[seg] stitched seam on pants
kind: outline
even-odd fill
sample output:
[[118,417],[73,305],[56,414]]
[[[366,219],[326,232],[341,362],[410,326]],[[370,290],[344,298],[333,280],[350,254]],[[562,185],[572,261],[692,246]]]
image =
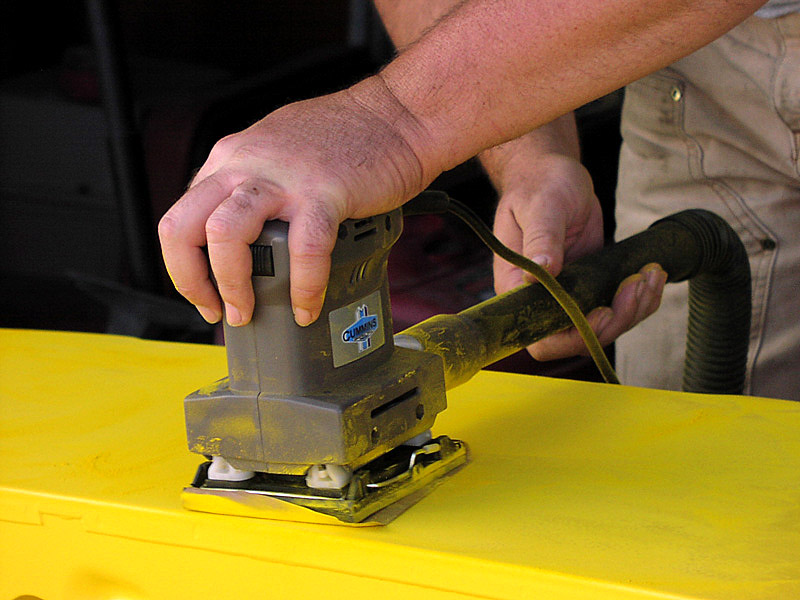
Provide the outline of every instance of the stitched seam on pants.
[[[766,315],[773,275],[778,256],[779,248],[768,252],[756,250],[753,254],[748,253],[751,269],[751,290],[752,298],[750,342],[748,354],[745,393],[749,393],[755,364],[762,347],[765,330]],[[712,189],[714,193],[728,209],[731,217],[735,218],[740,227],[757,241],[765,237],[776,238],[762,222],[754,216],[742,197],[738,194],[725,182],[718,179],[707,179],[702,182]],[[752,230],[746,223],[751,219],[762,229],[758,234],[754,235]],[[730,208],[737,205],[745,214],[740,214]],[[741,217],[750,217],[746,220]]]
[[[697,183],[709,187],[725,206],[728,212],[727,218],[735,220],[740,231],[745,232],[756,241],[769,237],[776,238],[765,224],[757,216],[742,196],[735,191],[724,179],[708,177],[704,168],[704,150],[697,138],[688,132],[686,126],[686,110],[692,110],[692,90],[690,85],[686,85],[680,106],[679,123],[687,148],[687,165],[690,175]],[[752,303],[751,318],[751,329],[746,373],[745,392],[749,394],[755,363],[762,347],[765,330],[766,312],[772,275],[777,257],[777,249],[771,252],[768,260],[764,260],[763,251],[756,250],[753,254],[748,254],[751,266]]]
[[771,75],[772,105],[778,118],[786,125],[790,138],[789,142],[792,149],[792,160],[795,173],[800,176],[800,133],[785,116],[785,112],[780,104],[784,95],[782,88],[783,83],[787,76],[781,74],[788,69],[792,72],[787,65],[789,59],[786,33],[778,22],[771,23],[780,39],[780,47],[781,55],[779,60],[774,62],[775,66]]

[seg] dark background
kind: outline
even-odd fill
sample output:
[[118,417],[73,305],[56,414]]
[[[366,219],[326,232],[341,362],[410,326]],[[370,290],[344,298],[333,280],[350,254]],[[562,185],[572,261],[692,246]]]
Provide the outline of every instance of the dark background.
[[[154,230],[159,217],[175,201],[216,140],[246,126],[285,103],[337,90],[371,73],[391,59],[393,50],[369,4],[361,1],[191,0],[84,2],[69,0],[46,5],[6,2],[0,12],[0,175],[0,326],[118,333],[160,339],[207,343],[219,341],[219,331],[204,324],[172,290],[159,259]],[[396,330],[435,313],[458,311],[491,295],[490,257],[473,236],[448,217],[408,218],[405,234],[391,255],[390,274]],[[613,94],[578,111],[584,157],[607,213],[607,235],[612,234],[620,94]],[[497,197],[477,164],[470,162],[437,179],[435,185],[474,207],[488,222]],[[503,367],[513,370],[595,380],[594,369],[581,360],[538,365],[522,353]],[[128,130],[109,118],[109,103],[102,92],[102,56],[118,58],[123,113],[130,117]],[[109,30],[119,42],[118,47],[97,41],[90,23],[96,7],[107,8]],[[138,225],[137,240],[148,260],[138,262],[125,233],[132,220]],[[121,138],[131,154],[121,158],[113,143]]]

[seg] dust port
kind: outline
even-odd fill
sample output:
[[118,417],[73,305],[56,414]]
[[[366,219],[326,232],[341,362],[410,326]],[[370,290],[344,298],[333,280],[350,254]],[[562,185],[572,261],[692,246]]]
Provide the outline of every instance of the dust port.
[[[374,419],[395,407],[417,396],[420,388],[416,387],[375,408],[371,411],[370,416]],[[416,410],[416,414],[419,414],[419,409],[423,405],[419,404]]]

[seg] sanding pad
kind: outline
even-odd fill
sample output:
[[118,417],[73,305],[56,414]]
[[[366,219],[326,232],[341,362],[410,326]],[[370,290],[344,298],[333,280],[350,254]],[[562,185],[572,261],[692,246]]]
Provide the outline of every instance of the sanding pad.
[[296,522],[358,526],[385,525],[433,490],[447,476],[465,464],[468,459],[467,447],[463,442],[444,436],[440,436],[419,447],[401,446],[374,460],[355,472],[349,484],[340,490],[320,490],[307,487],[303,477],[259,473],[252,479],[242,482],[223,482],[207,479],[209,462],[201,464],[191,486],[184,489],[181,497],[184,507],[194,511]]

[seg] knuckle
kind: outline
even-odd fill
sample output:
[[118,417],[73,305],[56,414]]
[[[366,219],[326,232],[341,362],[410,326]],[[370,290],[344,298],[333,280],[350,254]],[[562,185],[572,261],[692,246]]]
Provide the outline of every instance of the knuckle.
[[224,208],[235,215],[247,214],[253,212],[254,204],[254,197],[258,195],[258,188],[255,187],[247,188],[238,187],[229,198]]
[[233,270],[219,268],[215,270],[215,276],[216,286],[221,296],[226,300],[235,304],[239,304],[252,296],[253,290],[249,271]]
[[243,229],[247,229],[247,224],[258,215],[261,210],[260,206],[269,200],[270,196],[278,193],[277,185],[273,185],[269,182],[253,179],[249,179],[238,185],[207,219],[205,227],[207,239],[210,243],[224,242],[233,240],[236,235],[240,235]]
[[223,275],[217,275],[217,285],[222,296],[229,299],[238,298],[247,293],[248,289],[247,283],[241,281],[233,277],[227,277]]
[[306,211],[305,218],[302,219],[299,234],[293,245],[294,255],[299,258],[307,257],[311,259],[329,254],[332,250],[338,229],[339,220],[334,217],[326,204],[322,202],[312,202]]
[[249,139],[238,137],[225,143],[226,152],[225,155],[228,163],[233,164],[248,164],[254,161],[262,161],[272,155],[277,149],[272,146],[265,140]]
[[158,232],[159,238],[162,242],[162,243],[170,241],[176,237],[180,228],[180,221],[171,212],[167,212],[160,220],[158,224]]
[[546,233],[536,233],[538,234],[524,236],[522,247],[522,253],[526,256],[532,256],[538,254],[542,254],[544,249],[556,248],[559,244],[559,241],[557,237]]
[[229,134],[218,140],[213,146],[209,154],[209,159],[214,160],[229,155],[234,152],[236,147],[239,145],[237,140],[238,136],[237,134]]
[[216,211],[206,220],[205,228],[207,243],[212,244],[223,243],[231,240],[235,231],[235,227],[232,221],[220,211]]
[[328,205],[325,202],[317,200],[310,203],[308,211],[309,218],[308,221],[309,233],[319,236],[331,236],[335,234],[338,228],[338,220],[334,216]]
[[292,287],[292,297],[297,301],[305,305],[316,304],[323,291],[324,287],[303,286],[301,287]]
[[188,299],[194,297],[197,291],[197,286],[194,284],[185,284],[175,281],[173,281],[176,291],[186,298]]
[[271,197],[282,197],[286,195],[286,191],[280,182],[268,178],[250,177],[238,185],[235,192],[251,199],[259,199]]
[[224,208],[235,213],[250,213],[254,212],[257,204],[283,195],[283,190],[278,183],[266,179],[248,178],[235,187],[226,201]]
[[194,303],[201,302],[203,299],[207,291],[206,287],[208,284],[207,280],[203,282],[187,281],[173,281],[173,283],[177,292],[186,299]]

